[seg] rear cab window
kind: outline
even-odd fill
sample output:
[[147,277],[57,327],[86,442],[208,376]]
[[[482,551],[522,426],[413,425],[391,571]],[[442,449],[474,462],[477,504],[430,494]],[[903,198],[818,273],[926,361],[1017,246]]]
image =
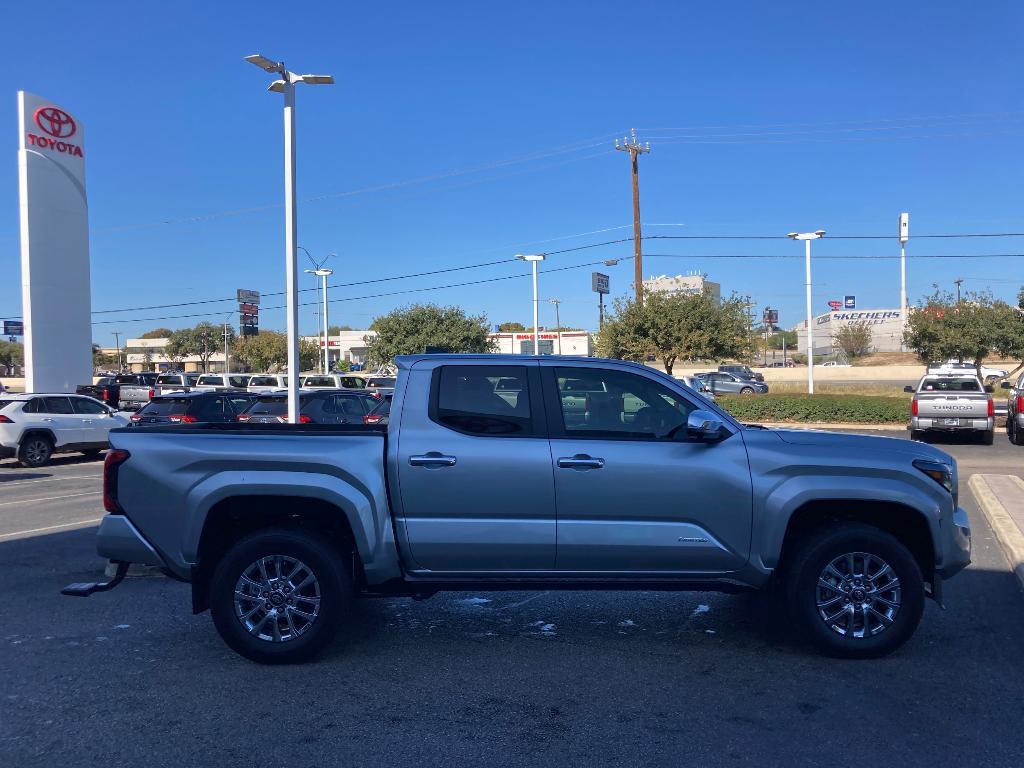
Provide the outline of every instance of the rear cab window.
[[976,377],[936,377],[934,378],[927,378],[923,380],[919,389],[920,392],[980,392],[984,391],[982,386]]
[[222,376],[218,375],[201,375],[196,383],[200,385],[224,386],[224,380]]
[[139,411],[139,415],[154,416],[182,415],[186,413],[192,398],[184,397],[177,398],[173,397],[162,397],[152,399]]

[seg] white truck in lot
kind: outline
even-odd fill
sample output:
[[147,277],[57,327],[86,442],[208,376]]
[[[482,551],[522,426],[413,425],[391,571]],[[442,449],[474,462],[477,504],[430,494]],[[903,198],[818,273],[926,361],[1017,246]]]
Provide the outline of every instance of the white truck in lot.
[[992,445],[994,440],[995,412],[991,386],[982,384],[981,380],[974,374],[957,373],[953,374],[928,374],[923,376],[916,387],[906,386],[905,391],[913,393],[911,409],[911,438],[922,441],[928,434],[962,432],[980,432],[983,444]]

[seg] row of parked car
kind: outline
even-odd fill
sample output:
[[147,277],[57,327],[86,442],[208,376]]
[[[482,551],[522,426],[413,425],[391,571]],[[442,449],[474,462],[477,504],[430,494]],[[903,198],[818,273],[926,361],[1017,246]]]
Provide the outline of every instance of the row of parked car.
[[[0,459],[16,457],[23,466],[33,468],[48,464],[54,453],[81,452],[89,456],[97,456],[109,447],[109,432],[114,428],[140,426],[169,426],[198,423],[240,422],[258,424],[287,423],[287,394],[276,391],[261,393],[223,387],[218,390],[198,390],[155,395],[137,412],[130,415],[118,411],[90,396],[74,394],[7,394],[0,396]],[[352,389],[319,388],[300,390],[300,423],[305,424],[387,424],[393,392],[368,388]]]
[[[92,397],[117,410],[137,411],[157,395],[171,393],[228,389],[259,393],[278,391],[287,389],[287,376],[283,374],[252,374],[232,373],[204,374],[177,372],[165,373],[146,372],[100,377],[95,383],[79,385],[75,393]],[[369,390],[380,393],[393,391],[395,378],[386,376],[359,376],[351,374],[311,374],[300,376],[300,387],[307,389],[320,389]]]

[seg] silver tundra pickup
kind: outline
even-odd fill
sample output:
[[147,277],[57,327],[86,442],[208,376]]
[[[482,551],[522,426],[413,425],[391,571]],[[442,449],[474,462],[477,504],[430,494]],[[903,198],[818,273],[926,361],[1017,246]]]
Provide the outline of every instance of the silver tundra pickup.
[[992,446],[994,438],[995,412],[991,386],[982,384],[979,378],[972,374],[928,374],[923,376],[916,387],[905,387],[905,391],[913,393],[911,408],[911,436],[913,440],[922,440],[929,434],[960,432],[972,432],[980,434],[983,444]]
[[120,564],[112,582],[72,584],[64,593],[84,596],[116,586],[131,562],[155,565],[192,585],[193,611],[211,610],[214,626],[231,649],[258,662],[285,662],[309,658],[329,643],[340,623],[356,621],[352,598],[379,596],[427,597],[441,590],[483,589],[776,590],[791,612],[794,628],[829,655],[876,658],[910,639],[922,616],[926,595],[941,601],[942,585],[971,561],[967,514],[959,506],[956,462],[932,446],[899,439],[769,429],[740,423],[679,381],[639,364],[589,358],[500,355],[428,355],[401,357],[388,427],[218,424],[114,430],[104,469],[104,517],[98,533],[98,553]]

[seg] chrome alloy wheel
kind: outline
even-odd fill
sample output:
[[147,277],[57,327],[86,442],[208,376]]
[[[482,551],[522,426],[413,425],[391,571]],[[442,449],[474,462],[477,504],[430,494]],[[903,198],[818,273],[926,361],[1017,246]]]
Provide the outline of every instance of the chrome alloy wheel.
[[901,586],[894,570],[878,556],[862,552],[850,552],[835,558],[819,574],[816,587],[816,605],[819,616],[831,630],[842,636],[857,638],[867,638],[879,635],[892,625],[901,606]]
[[261,558],[244,569],[235,587],[234,596],[235,615],[251,635],[270,642],[286,642],[302,635],[312,626],[319,616],[321,595],[319,582],[311,569],[296,558],[284,555],[274,555]]
[[44,462],[49,454],[49,445],[43,438],[32,438],[25,446],[24,453],[25,459],[32,464],[38,464]]

